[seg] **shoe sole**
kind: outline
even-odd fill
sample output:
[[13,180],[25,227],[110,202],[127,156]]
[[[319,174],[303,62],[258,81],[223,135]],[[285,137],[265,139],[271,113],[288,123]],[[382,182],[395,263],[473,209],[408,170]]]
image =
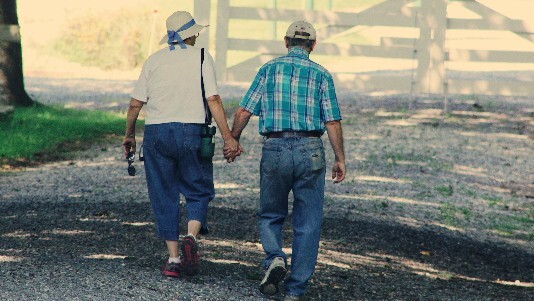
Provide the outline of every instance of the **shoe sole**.
[[272,296],[273,295],[277,294],[279,291],[279,283],[282,281],[286,274],[286,269],[280,266],[279,266],[272,269],[267,277],[266,281],[261,283],[260,286],[260,292],[266,295]]
[[182,241],[181,249],[184,261],[183,273],[188,276],[193,276],[198,274],[198,258],[195,256],[198,252],[198,248],[195,242],[190,239],[187,239]]
[[162,275],[167,277],[178,278],[180,277],[180,273],[176,272],[164,271],[162,271]]
[[175,272],[171,271],[165,269],[166,264],[165,263],[162,269],[162,272],[161,272],[163,276],[177,278],[181,277],[180,276],[180,272],[176,271]]

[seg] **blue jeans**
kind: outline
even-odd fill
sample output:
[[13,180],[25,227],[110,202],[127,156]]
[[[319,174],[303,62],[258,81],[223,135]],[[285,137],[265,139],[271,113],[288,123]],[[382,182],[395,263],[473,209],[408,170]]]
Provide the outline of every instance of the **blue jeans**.
[[321,138],[272,138],[264,141],[260,166],[260,207],[258,212],[260,239],[266,255],[263,265],[266,269],[275,257],[282,257],[287,261],[287,256],[282,250],[281,232],[284,221],[288,214],[288,195],[292,189],[294,198],[292,218],[293,224],[293,238],[290,274],[285,283],[286,292],[291,295],[303,295],[306,291],[307,283],[314,271],[317,260],[323,209],[325,174],[325,157],[323,144]]
[[205,227],[208,207],[208,203],[213,199],[215,194],[213,180],[213,165],[211,161],[202,161],[199,157],[199,152],[201,141],[200,134],[201,124],[172,123],[145,125],[143,148],[145,160],[144,162],[148,191],[156,222],[156,230],[158,237],[164,240],[179,240],[180,206],[180,194],[184,195],[186,202],[187,220],[198,220]]

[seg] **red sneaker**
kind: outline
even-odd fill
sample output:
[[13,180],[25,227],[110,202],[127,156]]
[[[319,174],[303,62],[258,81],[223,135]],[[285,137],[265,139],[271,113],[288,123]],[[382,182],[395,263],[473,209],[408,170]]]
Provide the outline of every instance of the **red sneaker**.
[[199,257],[198,246],[196,240],[193,236],[189,235],[182,239],[181,250],[182,255],[180,257],[180,262],[178,265],[179,270],[183,273],[188,276],[193,276],[198,274],[198,261]]
[[169,277],[173,277],[176,278],[180,277],[180,274],[179,263],[170,262],[166,261],[163,266],[162,269],[162,275]]

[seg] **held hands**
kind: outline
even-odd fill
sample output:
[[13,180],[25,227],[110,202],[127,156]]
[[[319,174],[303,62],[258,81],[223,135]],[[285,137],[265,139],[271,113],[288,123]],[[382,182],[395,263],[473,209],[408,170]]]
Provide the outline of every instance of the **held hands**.
[[223,151],[224,157],[227,161],[229,163],[233,162],[237,156],[239,156],[244,152],[243,148],[235,138],[230,138],[226,140],[225,139],[224,144]]
[[332,179],[334,179],[334,183],[338,183],[342,182],[345,178],[346,174],[346,166],[344,162],[336,161],[335,160],[332,170]]

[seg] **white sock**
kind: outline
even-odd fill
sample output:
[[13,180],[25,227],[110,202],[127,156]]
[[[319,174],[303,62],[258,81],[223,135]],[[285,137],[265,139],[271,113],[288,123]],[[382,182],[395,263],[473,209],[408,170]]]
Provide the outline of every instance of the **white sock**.
[[168,262],[171,263],[171,262],[174,263],[180,263],[180,258],[178,257],[169,257]]
[[196,242],[196,236],[191,233],[187,233],[189,234],[186,236],[190,236],[193,237]]

